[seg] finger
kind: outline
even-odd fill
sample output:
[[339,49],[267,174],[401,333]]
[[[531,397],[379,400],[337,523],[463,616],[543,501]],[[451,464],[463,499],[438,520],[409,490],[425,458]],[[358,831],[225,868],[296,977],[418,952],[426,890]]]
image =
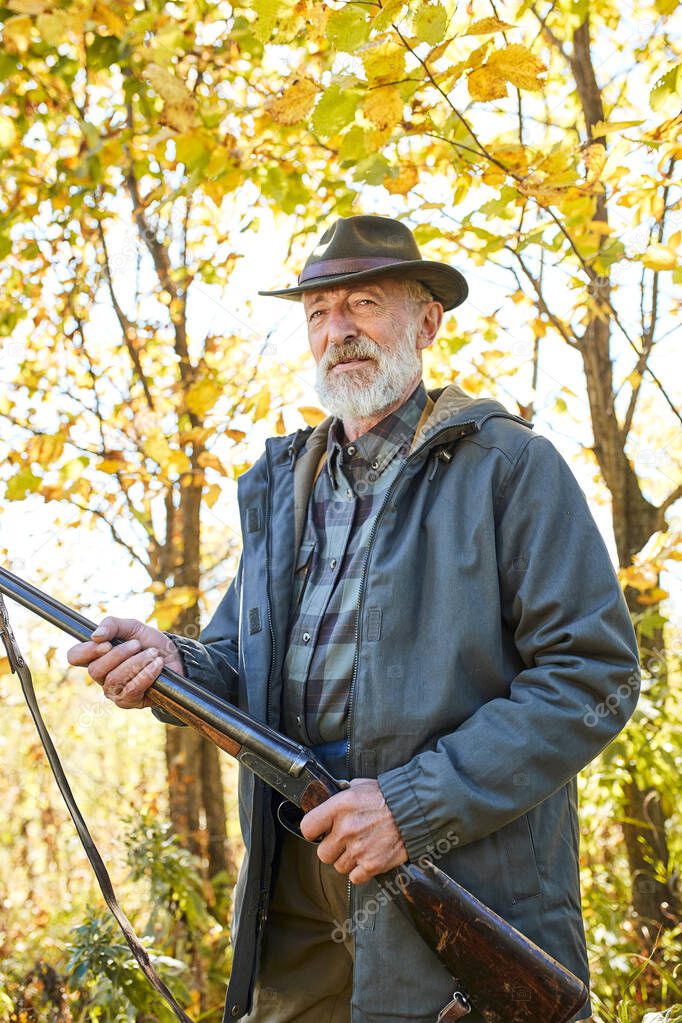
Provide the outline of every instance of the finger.
[[104,618],[90,636],[96,640],[110,640],[117,638],[127,640],[135,637],[139,630],[141,623],[134,619],[127,619],[108,616]]
[[335,816],[346,804],[346,792],[342,792],[335,795],[310,811],[303,817],[300,826],[301,832],[306,839],[311,841],[321,835],[331,831],[334,824]]
[[151,705],[144,695],[147,690],[153,683],[161,672],[163,665],[163,657],[156,656],[139,670],[136,674],[120,692],[114,700],[117,706],[123,709],[130,709]]
[[349,874],[357,866],[355,857],[347,847],[333,864],[335,870],[342,874]]
[[339,837],[332,834],[327,834],[318,846],[317,851],[318,858],[323,862],[327,864],[334,864],[339,857],[343,854],[346,847],[345,841],[339,839]]
[[90,663],[88,671],[91,677],[101,685],[112,672],[129,658],[140,651],[140,640],[130,640],[112,647],[108,652]]
[[67,659],[70,664],[76,666],[88,666],[92,660],[109,651],[112,647],[111,643],[107,642],[98,642],[86,641],[75,645],[67,650]]
[[123,661],[106,673],[102,683],[106,693],[116,695],[133,680],[139,671],[157,657],[161,656],[158,649],[152,647],[126,657]]
[[[372,878],[375,874],[371,872],[364,866],[360,865],[357,865],[349,872],[348,877],[352,884],[357,885],[365,883]],[[374,872],[378,873],[379,871]]]

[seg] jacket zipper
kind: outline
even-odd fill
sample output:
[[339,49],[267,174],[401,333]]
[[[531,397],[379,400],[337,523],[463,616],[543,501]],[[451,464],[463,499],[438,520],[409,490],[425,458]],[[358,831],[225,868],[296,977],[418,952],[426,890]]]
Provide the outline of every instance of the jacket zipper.
[[272,615],[271,568],[270,534],[271,500],[271,471],[270,452],[266,443],[266,460],[267,476],[265,521],[266,525],[266,576],[267,614],[268,625],[271,639],[271,655],[266,688],[266,723],[271,724],[270,703],[271,685],[276,658],[276,637]]
[[[480,429],[480,425],[473,421],[468,421],[456,426],[445,427],[432,436],[408,456],[390,485],[376,516],[369,537],[361,572],[355,623],[355,646],[353,667],[349,691],[346,732],[347,744],[346,759],[349,779],[351,771],[352,707],[359,656],[359,630],[366,577],[366,571],[377,527],[403,473],[409,464],[427,448],[432,447],[437,438],[454,429],[458,429],[457,439]],[[349,910],[349,920],[353,920],[353,900],[352,883],[349,878],[347,883]]]

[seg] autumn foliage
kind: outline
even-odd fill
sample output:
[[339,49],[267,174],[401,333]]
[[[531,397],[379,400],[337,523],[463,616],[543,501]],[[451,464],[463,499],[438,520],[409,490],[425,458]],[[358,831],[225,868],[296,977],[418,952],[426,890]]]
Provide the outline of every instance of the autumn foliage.
[[[3,556],[11,568],[93,617],[144,593],[144,614],[163,628],[197,635],[232,574],[240,545],[233,486],[268,436],[320,420],[309,368],[279,302],[267,334],[251,326],[257,288],[290,284],[323,224],[356,212],[386,213],[406,219],[427,256],[457,264],[471,281],[470,301],[449,319],[427,362],[428,381],[492,395],[551,435],[572,463],[611,543],[641,645],[645,687],[636,719],[581,779],[585,913],[594,977],[596,1020],[615,1023],[670,1008],[667,1023],[680,1019],[680,725],[679,627],[670,593],[682,556],[680,517],[680,390],[674,362],[680,315],[682,35],[676,0],[513,2],[256,0],[248,5],[217,0],[10,0],[0,8],[0,343],[3,349],[0,401],[1,497],[7,522],[41,515],[69,556],[62,570],[19,529],[3,530]],[[239,851],[231,773],[195,738],[144,720],[106,716],[80,673],[67,673],[58,636],[32,629],[27,651],[64,746],[83,749],[81,787],[127,892],[174,985],[196,1013],[217,1021],[229,956],[226,921]],[[0,790],[7,812],[0,838],[0,929],[0,1020],[163,1019],[109,930],[4,661]],[[116,551],[127,571],[88,577],[78,544],[94,534],[105,572]],[[279,253],[275,279],[261,279],[258,253]],[[102,770],[127,808],[128,827],[110,790],[102,803]]]

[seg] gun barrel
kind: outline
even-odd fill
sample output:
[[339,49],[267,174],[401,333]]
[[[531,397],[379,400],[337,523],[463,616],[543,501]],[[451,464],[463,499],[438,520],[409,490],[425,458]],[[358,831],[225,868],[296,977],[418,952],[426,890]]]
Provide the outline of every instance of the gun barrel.
[[[158,703],[173,712],[181,708],[194,718],[193,724],[202,721],[236,745],[249,750],[251,754],[268,761],[280,772],[296,777],[311,758],[310,752],[273,729],[223,701],[194,682],[165,667],[148,691],[149,700],[155,702],[155,694],[159,695]],[[80,641],[88,641],[96,627],[94,622],[4,568],[0,567],[0,591],[47,621]],[[235,749],[231,754],[238,757],[239,751]]]

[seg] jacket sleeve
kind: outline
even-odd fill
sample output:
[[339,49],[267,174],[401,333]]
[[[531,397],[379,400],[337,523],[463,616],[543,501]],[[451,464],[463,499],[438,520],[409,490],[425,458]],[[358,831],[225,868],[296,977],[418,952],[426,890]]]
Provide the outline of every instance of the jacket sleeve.
[[632,624],[610,557],[582,492],[565,460],[547,438],[533,434],[506,474],[495,497],[497,555],[503,625],[512,632],[523,667],[511,681],[508,697],[491,699],[453,732],[442,736],[433,749],[418,754],[406,764],[379,775],[380,787],[397,823],[411,860],[431,852],[438,839],[454,832],[459,846],[484,837],[515,819],[556,791],[597,755],[623,727],[637,705],[640,681],[637,645]]
[[[169,632],[165,633],[179,649],[183,663],[185,676],[196,682],[215,695],[228,702],[237,702],[239,612],[242,564],[240,560],[237,572],[210,621],[200,634],[198,640]],[[180,725],[185,724],[161,708],[152,708],[153,715],[166,723]]]

